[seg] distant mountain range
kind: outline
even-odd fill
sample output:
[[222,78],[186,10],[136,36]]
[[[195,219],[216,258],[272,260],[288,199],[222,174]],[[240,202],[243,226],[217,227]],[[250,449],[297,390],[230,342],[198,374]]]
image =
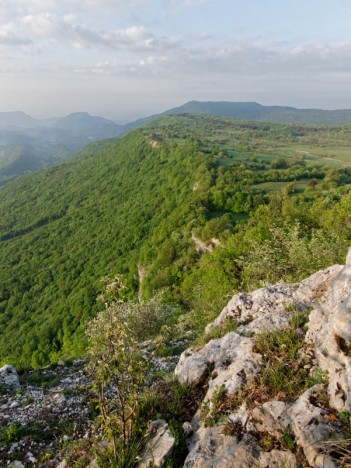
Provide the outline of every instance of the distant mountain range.
[[108,138],[115,138],[162,115],[194,113],[245,120],[252,120],[303,125],[336,125],[351,124],[351,110],[347,109],[341,110],[301,109],[291,107],[277,106],[266,106],[253,102],[208,102],[190,101],[181,106],[167,110],[163,113],[154,115],[123,125],[118,125],[112,121],[104,118],[90,115],[84,112],[73,113],[63,118],[35,119],[22,112],[0,112],[0,185],[15,177],[59,162],[81,149],[92,141]]
[[62,118],[36,119],[22,112],[0,112],[0,185],[27,172],[31,172],[60,162],[93,141],[120,136],[123,127],[110,120],[90,115],[82,112],[74,113]]
[[277,106],[266,106],[253,102],[207,102],[191,101],[181,106],[171,109],[164,113],[167,114],[198,113],[246,120],[269,121],[269,122],[299,124],[326,125],[338,125],[351,123],[351,110],[347,109],[341,110],[300,109],[291,107]]

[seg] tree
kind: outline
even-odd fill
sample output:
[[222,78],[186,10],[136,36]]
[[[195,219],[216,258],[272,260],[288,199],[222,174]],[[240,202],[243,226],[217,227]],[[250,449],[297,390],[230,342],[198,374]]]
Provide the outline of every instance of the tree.
[[289,166],[288,165],[287,161],[283,158],[278,158],[271,161],[270,165],[272,169],[285,169]]

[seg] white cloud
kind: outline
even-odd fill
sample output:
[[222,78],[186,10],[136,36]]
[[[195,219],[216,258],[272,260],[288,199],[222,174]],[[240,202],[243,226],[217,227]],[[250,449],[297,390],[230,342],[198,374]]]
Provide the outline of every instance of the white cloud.
[[126,48],[149,49],[154,39],[153,35],[146,30],[143,26],[133,26],[122,29],[116,29],[100,31],[88,26],[80,24],[75,22],[75,17],[71,14],[61,17],[51,13],[46,12],[41,14],[23,16],[16,21],[9,22],[0,27],[0,35],[3,39],[2,43],[9,46],[26,45],[30,45],[41,50],[54,44],[68,47],[93,48],[108,48],[116,50]]

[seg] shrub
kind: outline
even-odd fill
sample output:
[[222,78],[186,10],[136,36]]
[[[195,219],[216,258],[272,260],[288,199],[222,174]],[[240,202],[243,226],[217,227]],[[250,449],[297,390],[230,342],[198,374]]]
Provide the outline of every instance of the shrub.
[[127,302],[116,304],[111,306],[115,311],[128,325],[129,332],[132,333],[135,338],[140,341],[155,338],[161,331],[164,326],[171,325],[175,322],[180,313],[180,308],[175,305],[165,304],[162,303],[159,296],[158,296],[149,301],[140,303]]
[[346,245],[344,241],[336,236],[328,235],[321,230],[313,230],[309,236],[303,230],[298,222],[293,225],[275,226],[270,228],[269,238],[261,242],[257,241],[253,242],[249,253],[242,259],[243,277],[244,283],[251,289],[269,283],[299,281],[318,270],[341,261]]
[[88,366],[88,370],[93,380],[93,387],[103,429],[105,436],[111,440],[113,449],[113,457],[121,459],[127,452],[134,435],[134,424],[138,414],[141,396],[145,382],[147,367],[146,361],[140,353],[138,345],[122,316],[118,307],[111,306],[99,313],[97,317],[90,322],[87,328],[87,333],[89,342],[90,362]]

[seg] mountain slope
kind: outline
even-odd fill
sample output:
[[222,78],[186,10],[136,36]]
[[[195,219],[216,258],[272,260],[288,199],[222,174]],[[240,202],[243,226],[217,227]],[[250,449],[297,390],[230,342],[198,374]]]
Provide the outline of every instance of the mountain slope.
[[[271,224],[276,223],[281,238],[278,245],[295,245],[283,235],[299,235],[306,239],[297,252],[314,247],[315,261],[301,267],[294,251],[280,276],[289,279],[336,260],[342,244],[339,237],[349,234],[348,185],[351,180],[349,168],[338,168],[329,157],[324,167],[315,155],[300,156],[296,149],[308,144],[310,149],[333,150],[336,141],[349,147],[351,136],[350,128],[328,129],[244,122],[201,116],[166,116],[116,141],[95,142],[63,164],[21,177],[0,188],[0,355],[3,362],[39,366],[63,356],[79,355],[84,351],[83,324],[104,304],[96,300],[109,283],[122,275],[124,299],[138,299],[140,271],[145,273],[142,285],[142,299],[150,298],[162,289],[168,298],[204,315],[240,285],[250,285],[252,281],[271,281],[278,273],[263,262],[267,255],[252,257],[251,252],[257,252],[256,240],[275,243]],[[206,247],[207,254],[197,250],[193,239],[200,239]],[[252,274],[249,269],[255,261],[260,268]],[[251,258],[251,263],[243,265],[241,258]],[[252,226],[245,221],[252,218]],[[312,246],[318,241],[319,249]]]
[[58,163],[79,150],[91,142],[100,139],[116,137],[121,133],[121,127],[109,120],[84,113],[71,114],[64,118],[43,120],[35,119],[21,112],[2,112],[0,116],[0,184],[25,173]]
[[20,111],[16,111],[12,112],[0,112],[0,126],[4,126],[9,127],[13,126],[20,127],[26,127],[36,125],[38,121],[32,118],[32,117],[25,113]]
[[15,181],[1,189],[1,235],[0,268],[1,288],[0,293],[1,311],[0,354],[22,362],[30,362],[32,354],[36,352],[34,364],[44,362],[63,347],[69,347],[81,321],[88,317],[96,307],[96,296],[103,286],[101,279],[108,274],[123,273],[132,298],[135,293],[137,280],[137,261],[142,242],[156,231],[160,240],[170,235],[170,231],[160,232],[162,223],[168,218],[173,231],[181,218],[189,216],[189,206],[196,169],[204,160],[204,155],[198,154],[192,145],[187,145],[186,160],[180,156],[178,148],[159,150],[151,147],[147,137],[134,133],[121,141],[110,145],[101,151],[96,143],[94,155],[83,155],[68,163]]

